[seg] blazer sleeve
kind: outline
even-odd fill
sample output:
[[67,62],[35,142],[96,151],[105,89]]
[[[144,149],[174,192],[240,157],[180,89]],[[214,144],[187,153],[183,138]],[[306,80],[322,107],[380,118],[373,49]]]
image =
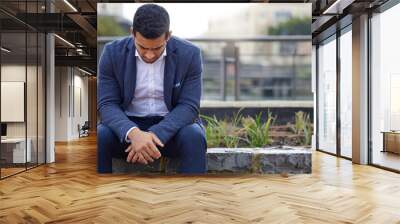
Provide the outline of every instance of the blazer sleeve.
[[179,129],[190,124],[194,123],[196,119],[199,115],[200,101],[202,89],[202,65],[201,52],[199,48],[195,48],[195,50],[189,63],[190,63],[187,73],[182,83],[181,91],[175,107],[166,115],[162,121],[157,124],[150,127],[149,131],[154,132],[164,145],[169,140],[176,134]]
[[120,94],[121,93],[120,89],[113,66],[112,57],[111,53],[110,45],[106,44],[104,48],[101,56],[99,61],[98,76],[97,101],[97,108],[100,114],[101,120],[102,123],[111,128],[111,129],[119,139],[122,144],[125,140],[126,133],[133,127],[137,127],[137,125],[128,118],[121,107],[122,101],[123,100]]

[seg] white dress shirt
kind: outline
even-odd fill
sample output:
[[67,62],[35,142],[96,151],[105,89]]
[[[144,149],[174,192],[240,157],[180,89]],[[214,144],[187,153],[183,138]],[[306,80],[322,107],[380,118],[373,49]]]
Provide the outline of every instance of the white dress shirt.
[[[127,116],[145,117],[148,116],[165,116],[169,112],[164,100],[164,70],[165,66],[166,48],[161,56],[153,63],[149,64],[144,61],[143,60],[136,49],[135,54],[136,58],[136,85],[133,99],[128,107],[125,112]],[[125,141],[130,142],[127,138],[129,132],[135,128],[135,126],[127,131]]]

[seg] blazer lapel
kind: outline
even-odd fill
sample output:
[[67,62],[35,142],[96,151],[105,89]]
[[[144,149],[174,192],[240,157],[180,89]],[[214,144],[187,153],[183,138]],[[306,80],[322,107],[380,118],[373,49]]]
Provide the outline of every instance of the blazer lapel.
[[128,43],[127,46],[129,50],[126,58],[125,65],[126,65],[124,77],[124,96],[125,94],[124,100],[125,98],[124,105],[127,106],[131,102],[134,96],[134,93],[136,85],[136,75],[137,71],[136,68],[136,64],[135,47],[133,43],[133,39],[131,38]]
[[[133,98],[136,85],[136,78],[137,74],[136,61],[135,51],[136,51],[133,38],[131,38],[127,44],[127,47],[129,50],[125,63],[126,67],[124,77],[124,105],[127,106],[131,102]],[[164,100],[169,111],[173,110],[172,109],[172,96],[175,77],[176,69],[177,56],[175,51],[175,47],[172,45],[171,41],[168,41],[167,48],[167,55],[165,60],[164,75]]]
[[164,100],[169,111],[173,110],[172,109],[172,98],[173,88],[175,77],[176,69],[177,55],[176,55],[174,47],[173,48],[172,44],[170,40],[167,45],[167,55],[165,60],[164,77]]

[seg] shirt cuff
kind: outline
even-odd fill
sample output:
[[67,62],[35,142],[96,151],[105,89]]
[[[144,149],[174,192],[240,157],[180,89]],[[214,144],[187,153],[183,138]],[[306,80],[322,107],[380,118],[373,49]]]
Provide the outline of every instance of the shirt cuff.
[[133,127],[131,128],[127,131],[127,132],[125,136],[125,140],[127,143],[131,143],[131,142],[128,138],[128,134],[134,129],[139,127]]

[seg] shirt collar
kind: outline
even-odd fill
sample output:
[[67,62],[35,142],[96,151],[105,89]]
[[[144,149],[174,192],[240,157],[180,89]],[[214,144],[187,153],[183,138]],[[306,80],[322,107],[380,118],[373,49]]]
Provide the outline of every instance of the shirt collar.
[[[167,56],[167,53],[166,48],[165,48],[162,54],[155,62],[156,62],[163,59],[163,58]],[[139,54],[136,48],[135,50],[135,56],[139,58],[142,62],[146,63]]]

